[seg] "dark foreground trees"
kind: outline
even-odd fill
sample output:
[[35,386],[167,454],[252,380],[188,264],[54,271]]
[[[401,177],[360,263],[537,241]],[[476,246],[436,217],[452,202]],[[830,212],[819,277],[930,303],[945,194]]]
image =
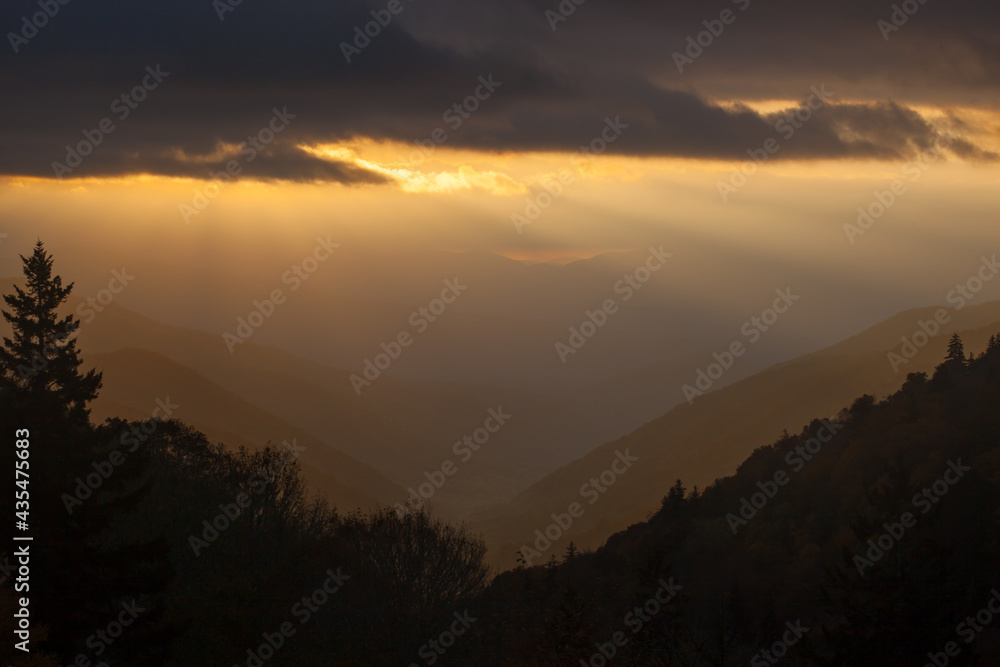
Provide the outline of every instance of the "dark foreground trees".
[[[911,374],[898,392],[882,400],[863,395],[833,420],[816,421],[757,450],[730,476],[687,496],[680,481],[667,491],[661,508],[652,518],[611,537],[602,548],[553,567],[522,568],[499,575],[474,607],[482,618],[476,645],[457,644],[453,664],[500,665],[816,665],[844,667],[863,665],[1000,665],[1000,409],[1000,337],[994,335],[985,351],[969,359],[958,336],[951,340],[949,355],[929,380],[926,374]],[[836,434],[798,471],[788,463],[828,423]],[[656,599],[657,582],[674,576],[683,589],[667,604]],[[776,471],[785,471],[790,481],[767,497],[758,484],[773,480]],[[752,514],[740,507],[758,492]]]
[[[171,576],[165,545],[155,540],[113,543],[108,537],[116,518],[140,500],[144,490],[142,457],[135,457],[85,502],[67,503],[64,498],[105,459],[116,433],[89,425],[89,405],[101,386],[101,375],[93,370],[83,372],[74,334],[80,323],[58,313],[71,291],[53,271],[53,260],[39,241],[30,257],[23,257],[25,286],[4,297],[7,308],[1,312],[12,330],[0,349],[0,435],[3,439],[4,470],[13,471],[16,459],[24,474],[16,499],[8,486],[0,501],[5,521],[12,521],[16,509],[24,512],[18,533],[35,538],[29,544],[31,577],[15,593],[29,599],[33,619],[49,628],[44,645],[57,654],[71,659],[84,650],[89,639],[92,650],[160,665],[170,634],[159,623],[163,612],[162,593]],[[131,642],[119,642],[113,647],[101,637],[90,639],[99,629],[108,627],[128,604],[145,610],[141,618],[131,620]]]
[[[96,427],[89,422],[89,406],[101,387],[101,373],[83,369],[75,338],[79,322],[60,313],[71,291],[54,272],[52,259],[39,242],[24,262],[24,285],[6,297],[3,315],[11,331],[0,348],[0,441],[4,470],[13,470],[18,459],[28,475],[20,507],[9,488],[0,493],[0,510],[6,524],[17,509],[30,506],[25,534],[32,536],[30,590],[14,590],[15,576],[2,577],[0,595],[5,630],[20,597],[30,597],[31,657],[5,645],[0,655],[6,664],[46,667],[53,664],[108,665],[350,665],[403,664],[417,659],[423,645],[446,629],[488,582],[484,544],[466,530],[445,525],[420,512],[401,517],[388,510],[342,517],[324,500],[309,493],[292,451],[269,445],[257,451],[227,449],[178,421],[158,421],[141,424],[114,418]],[[140,448],[124,447],[141,426],[146,437]],[[0,562],[9,570],[12,555],[7,542],[0,547]]]

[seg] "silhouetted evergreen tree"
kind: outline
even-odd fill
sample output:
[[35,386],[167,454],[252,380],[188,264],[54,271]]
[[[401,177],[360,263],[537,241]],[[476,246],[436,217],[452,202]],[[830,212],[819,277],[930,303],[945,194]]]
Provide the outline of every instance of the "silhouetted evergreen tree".
[[955,332],[949,340],[946,362],[953,362],[965,366],[966,360],[964,349],[964,345],[959,334]]
[[681,480],[677,479],[675,483],[669,490],[666,496],[662,499],[661,506],[661,510],[670,516],[676,516],[680,511],[685,501],[686,490]]
[[[98,629],[107,627],[133,599],[144,610],[125,636],[105,648],[104,656],[127,656],[155,666],[167,657],[164,646],[153,641],[150,632],[161,612],[154,599],[169,578],[165,545],[156,543],[108,545],[108,530],[113,520],[141,498],[142,486],[137,456],[120,468],[108,461],[109,445],[120,433],[94,428],[89,423],[89,405],[101,387],[101,373],[79,370],[82,363],[74,336],[80,322],[58,314],[73,288],[53,273],[53,260],[39,240],[31,256],[21,256],[26,287],[14,286],[14,293],[3,297],[9,309],[1,312],[13,331],[0,348],[0,432],[6,461],[13,461],[16,432],[27,432],[29,459],[30,525],[32,574],[30,596],[35,617],[50,629],[45,646],[71,661],[78,652],[93,655],[96,649],[86,646],[86,640]],[[0,505],[7,509],[7,493]]]
[[4,337],[0,353],[0,368],[3,396],[19,406],[21,417],[40,424],[52,419],[74,429],[87,429],[89,412],[87,404],[95,398],[101,386],[101,375],[93,370],[81,375],[79,368],[82,363],[73,334],[80,325],[69,315],[60,318],[57,310],[67,300],[74,284],[63,286],[61,277],[52,273],[53,261],[39,240],[31,257],[20,256],[24,265],[25,289],[15,285],[13,295],[4,295],[4,300],[11,311],[3,310],[2,315],[12,328],[12,338]]

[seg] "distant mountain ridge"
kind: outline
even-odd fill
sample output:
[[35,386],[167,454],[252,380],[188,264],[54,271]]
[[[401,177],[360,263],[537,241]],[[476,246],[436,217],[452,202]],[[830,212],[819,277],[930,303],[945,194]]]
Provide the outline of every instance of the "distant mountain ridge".
[[[348,381],[351,371],[335,369],[250,339],[231,354],[218,334],[165,324],[113,303],[88,312],[79,332],[81,346],[94,366],[110,365],[96,415],[145,418],[156,395],[148,380],[162,373],[178,376],[180,366],[193,372],[175,393],[175,399],[197,389],[219,400],[240,399],[245,422],[267,418],[298,429],[353,460],[339,477],[343,485],[356,488],[351,503],[360,497],[390,505],[406,501],[409,487],[417,487],[447,460],[456,459],[454,444],[480,427],[489,410],[502,408],[514,417],[433,498],[435,509],[452,518],[460,518],[473,507],[504,501],[553,468],[584,453],[601,429],[599,417],[575,403],[502,387],[418,381],[384,376],[359,398]],[[207,409],[198,420],[182,414],[179,418],[232,445],[255,443],[259,445],[280,434],[271,429],[257,433],[234,426],[232,415],[213,416]],[[126,350],[133,364],[120,363]],[[557,443],[575,443],[575,452]],[[356,480],[371,482],[370,491]],[[325,473],[336,474],[326,464]]]

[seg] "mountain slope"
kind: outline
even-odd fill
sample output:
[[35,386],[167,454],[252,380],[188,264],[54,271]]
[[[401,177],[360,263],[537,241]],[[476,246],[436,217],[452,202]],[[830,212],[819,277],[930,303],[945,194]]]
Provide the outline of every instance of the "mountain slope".
[[300,459],[307,480],[341,510],[351,510],[357,507],[369,508],[394,501],[403,491],[375,471],[331,447],[315,436],[250,404],[186,367],[175,363],[161,355],[143,350],[121,350],[102,354],[84,354],[84,364],[98,368],[104,375],[104,388],[92,407],[92,419],[99,422],[108,417],[122,416],[144,419],[150,417],[158,406],[161,417],[165,405],[173,413],[170,417],[178,419],[205,433],[212,441],[221,441],[232,448],[243,445],[256,450],[269,441],[278,444],[286,442],[305,448]]
[[[908,372],[929,371],[943,358],[949,334],[960,330],[970,349],[981,349],[993,333],[1000,329],[1000,302],[991,302],[952,313],[952,320],[897,374],[887,360],[887,354],[900,344],[900,336],[912,336],[918,321],[933,318],[936,308],[910,310],[829,348],[772,367],[756,375],[696,399],[692,405],[683,404],[625,436],[601,446],[580,459],[557,470],[507,504],[474,514],[474,525],[484,532],[494,549],[493,562],[509,567],[516,549],[533,539],[534,531],[552,524],[551,513],[564,513],[572,502],[580,502],[586,510],[562,539],[563,546],[572,537],[578,545],[597,546],[613,532],[644,518],[656,506],[675,479],[680,478],[689,486],[703,487],[717,478],[731,473],[753,450],[773,440],[785,429],[795,432],[816,415],[833,415],[860,394],[886,395],[900,388]],[[627,452],[639,461],[596,498],[589,489],[582,489],[611,466],[618,452]]]
[[618,532],[594,553],[559,549],[554,560],[527,552],[528,565],[499,575],[471,609],[480,620],[481,641],[457,645],[457,664],[496,665],[611,664],[660,665],[772,665],[778,663],[793,665],[996,665],[1000,659],[1000,633],[993,622],[998,599],[996,569],[1000,547],[1000,337],[994,333],[986,348],[973,346],[974,359],[951,357],[927,374],[911,375],[900,390],[881,401],[858,396],[831,421],[818,414],[799,434],[783,436],[755,450],[733,473],[696,494],[674,485],[653,517]]
[[[350,382],[350,372],[326,366],[250,340],[229,353],[220,335],[167,325],[112,304],[80,327],[81,348],[92,353],[137,349],[151,350],[187,367],[244,400],[312,434],[337,449],[367,464],[404,488],[425,482],[424,472],[438,470],[446,459],[458,461],[452,445],[482,426],[490,409],[501,409],[514,417],[435,497],[436,506],[452,516],[461,516],[471,507],[505,501],[553,469],[617,434],[582,404],[503,387],[428,382],[383,376],[357,396]],[[127,370],[143,376],[151,372],[136,365]],[[406,499],[405,491],[393,503]]]

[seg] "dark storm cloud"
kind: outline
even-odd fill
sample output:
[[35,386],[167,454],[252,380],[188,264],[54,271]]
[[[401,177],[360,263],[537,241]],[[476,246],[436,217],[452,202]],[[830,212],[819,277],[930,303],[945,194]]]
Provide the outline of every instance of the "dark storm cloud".
[[[565,21],[553,22],[546,10],[558,10],[559,2],[400,0],[401,13],[347,63],[340,44],[389,3],[245,0],[219,17],[220,0],[181,0],[158,3],[42,0],[59,11],[25,41],[8,35],[22,33],[22,18],[39,12],[38,1],[15,0],[0,7],[0,26],[6,36],[0,72],[0,173],[53,176],[71,148],[99,137],[101,142],[66,177],[142,172],[200,177],[225,167],[221,146],[236,146],[266,128],[274,108],[286,108],[295,118],[241,175],[305,181],[379,182],[383,176],[349,165],[320,160],[294,146],[360,137],[414,141],[441,127],[448,130],[448,145],[494,150],[574,150],[599,135],[606,117],[618,117],[630,126],[610,150],[627,154],[739,159],[775,134],[780,117],[710,101],[716,99],[807,98],[811,87],[826,84],[837,95],[782,144],[778,158],[906,158],[932,145],[941,134],[908,105],[995,105],[1000,77],[997,8],[985,2],[950,3],[928,0],[886,41],[876,22],[891,17],[892,6],[852,0],[836,3],[746,0],[710,4],[585,1]],[[672,56],[726,8],[737,18],[680,73]],[[448,128],[441,114],[476,91],[479,77],[492,75],[502,84],[460,128]],[[168,74],[138,102],[123,99],[158,66]],[[993,159],[969,137],[951,142],[952,152],[966,159]],[[972,136],[978,130],[955,116],[950,127]]]

